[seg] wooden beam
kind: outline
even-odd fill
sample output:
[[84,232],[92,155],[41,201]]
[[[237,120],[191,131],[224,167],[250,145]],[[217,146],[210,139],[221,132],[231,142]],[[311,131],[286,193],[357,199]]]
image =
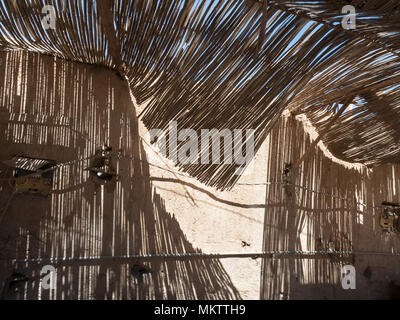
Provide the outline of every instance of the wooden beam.
[[114,27],[114,21],[113,12],[114,0],[101,0],[96,2],[102,25],[105,34],[109,45],[109,51],[112,57],[113,64],[115,69],[121,76],[125,75],[125,70],[123,62],[121,56],[121,48],[120,43],[116,36],[116,31]]

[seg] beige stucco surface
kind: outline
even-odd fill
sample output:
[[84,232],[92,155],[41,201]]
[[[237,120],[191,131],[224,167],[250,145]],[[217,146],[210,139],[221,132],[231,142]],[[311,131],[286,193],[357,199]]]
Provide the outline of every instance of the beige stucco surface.
[[[141,109],[132,98],[125,80],[105,68],[85,65],[30,53],[2,52],[0,56],[0,161],[6,160],[17,154],[54,160],[60,164],[73,161],[55,170],[53,192],[48,199],[25,195],[13,195],[12,181],[2,180],[0,201],[4,216],[0,224],[0,282],[3,287],[3,298],[36,299],[228,299],[388,298],[390,294],[390,280],[400,280],[399,257],[391,254],[399,250],[399,236],[384,236],[379,227],[380,204],[383,200],[399,202],[399,166],[386,165],[372,170],[335,159],[320,145],[297,172],[291,175],[290,182],[305,188],[296,188],[280,185],[245,185],[248,183],[281,182],[284,163],[291,163],[303,154],[315,134],[304,118],[284,114],[258,152],[252,167],[230,191],[219,191],[198,182],[194,179],[165,170],[177,171],[173,164],[148,144],[147,130],[135,116]],[[114,183],[102,186],[85,170],[91,160],[81,160],[92,155],[104,144],[112,146],[115,153],[113,163],[120,178]],[[238,257],[237,254],[279,250],[302,251],[327,249],[330,242],[339,251],[373,251],[389,255],[332,255]],[[57,288],[52,291],[41,289],[39,275],[44,264],[54,265],[57,271]],[[346,264],[354,265],[357,272],[357,290],[342,290],[340,268]],[[193,252],[226,256],[200,257],[124,259],[120,256],[155,254],[181,254]],[[13,292],[7,289],[7,280],[13,272],[24,273],[30,280],[21,284]],[[131,270],[134,265],[146,266],[151,272],[140,278],[133,276]],[[1,163],[1,179],[11,178],[11,171]],[[54,261],[33,262],[35,258],[59,258]]]

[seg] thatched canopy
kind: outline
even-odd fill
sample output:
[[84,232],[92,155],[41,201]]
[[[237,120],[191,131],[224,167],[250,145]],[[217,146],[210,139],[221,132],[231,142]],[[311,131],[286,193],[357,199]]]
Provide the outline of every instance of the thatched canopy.
[[[206,128],[256,128],[256,142],[258,148],[286,107],[296,113],[305,113],[319,131],[325,130],[330,118],[349,97],[354,97],[352,104],[329,129],[323,140],[335,155],[345,160],[373,164],[397,162],[400,152],[399,81],[400,57],[400,4],[393,0],[350,1],[338,0],[267,1],[245,0],[140,0],[86,0],[1,0],[0,5],[0,46],[6,49],[24,49],[57,56],[75,61],[106,66],[127,77],[133,93],[139,103],[148,102],[142,118],[147,127],[166,129],[171,120],[177,120],[180,127],[197,129]],[[232,174],[235,168],[224,166],[200,166],[196,165],[183,168],[201,181],[221,187],[231,184],[237,177]],[[43,5],[55,5],[57,17],[56,30],[45,30],[41,23]],[[341,26],[343,6],[350,4],[356,8],[357,15],[356,30],[346,30]]]

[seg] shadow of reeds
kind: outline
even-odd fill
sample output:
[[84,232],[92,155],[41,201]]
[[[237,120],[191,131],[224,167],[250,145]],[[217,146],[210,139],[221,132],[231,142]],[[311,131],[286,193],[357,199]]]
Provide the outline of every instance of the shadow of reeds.
[[[400,241],[399,236],[385,236],[380,229],[379,220],[381,202],[387,199],[399,202],[400,177],[398,165],[386,165],[369,172],[366,168],[358,169],[354,166],[348,168],[332,160],[317,147],[299,170],[290,173],[290,182],[303,187],[272,185],[267,188],[264,227],[264,250],[310,251],[326,251],[330,249],[340,251],[398,252]],[[326,254],[307,259],[289,255],[282,258],[263,259],[261,276],[261,299],[328,299],[389,298],[389,280],[396,280],[399,276],[397,271],[400,264],[397,256],[355,255],[332,255]],[[267,181],[282,181],[285,163],[292,163],[301,157],[310,145],[310,139],[301,122],[291,116],[281,119],[270,134]],[[357,290],[343,290],[341,286],[341,267],[349,264],[355,266],[357,273]],[[368,279],[364,274],[368,267],[372,270],[373,277]]]
[[[201,252],[189,242],[174,215],[166,210],[164,202],[151,185],[145,151],[138,136],[138,124],[127,84],[107,69],[75,63],[31,53],[13,52],[0,52],[0,58],[4,63],[0,69],[0,78],[8,80],[0,83],[0,105],[4,108],[0,113],[1,144],[0,160],[8,159],[14,153],[55,160],[59,164],[72,160],[70,165],[61,166],[54,171],[53,192],[48,198],[18,194],[11,202],[0,228],[0,280],[3,290],[2,299],[240,299],[240,296],[218,258],[200,257],[181,259],[154,258],[150,259],[108,259],[113,256]],[[145,161],[136,161],[125,157],[112,159],[112,164],[120,176],[114,182],[104,184],[84,169],[90,165],[90,160],[75,161],[91,156],[104,144],[113,147],[113,151]],[[60,258],[51,263],[57,270],[56,290],[46,290],[41,287],[40,271],[46,263],[33,261],[38,258]],[[12,181],[0,181],[4,201],[12,191]],[[11,71],[18,75],[18,80],[7,77]],[[12,274],[21,274],[26,278],[12,279]],[[12,178],[12,172],[4,172],[5,177]]]

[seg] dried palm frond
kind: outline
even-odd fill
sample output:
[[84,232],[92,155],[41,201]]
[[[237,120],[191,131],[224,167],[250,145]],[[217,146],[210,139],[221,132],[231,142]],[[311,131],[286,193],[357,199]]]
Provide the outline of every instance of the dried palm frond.
[[[398,154],[397,106],[400,95],[397,86],[400,57],[399,6],[395,1],[328,1],[184,0],[142,1],[115,0],[89,1],[69,0],[37,1],[4,1],[0,2],[0,45],[42,52],[86,63],[99,64],[112,68],[127,76],[134,95],[139,103],[147,102],[142,118],[148,128],[167,129],[171,120],[178,121],[179,128],[206,129],[256,129],[256,150],[261,144],[285,108],[289,107],[297,112],[305,112],[319,130],[323,130],[329,118],[348,97],[356,96],[352,109],[345,112],[323,139],[339,157],[368,164],[395,161]],[[235,165],[186,165],[183,169],[203,182],[222,188],[232,185],[238,177],[234,175]],[[41,24],[41,5],[54,4],[57,14],[57,29],[45,30]],[[357,14],[356,30],[346,30],[341,26],[343,5],[354,4]]]

